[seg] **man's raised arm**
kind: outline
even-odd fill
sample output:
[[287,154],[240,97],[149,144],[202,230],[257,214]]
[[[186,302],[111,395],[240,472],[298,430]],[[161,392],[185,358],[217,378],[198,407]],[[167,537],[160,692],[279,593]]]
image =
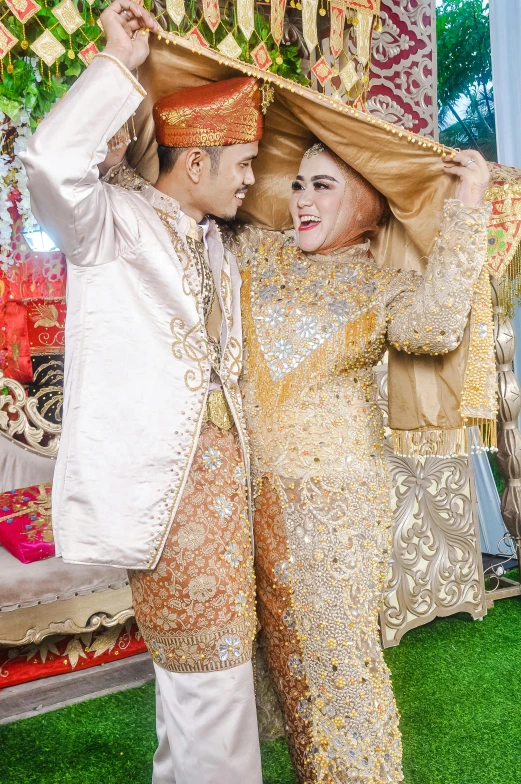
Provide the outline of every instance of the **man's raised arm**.
[[108,142],[134,112],[146,94],[131,72],[148,57],[148,29],[158,29],[154,17],[143,8],[129,0],[116,0],[102,13],[101,19],[107,38],[107,45],[59,103],[42,122],[29,142],[26,152],[19,154],[27,171],[32,210],[37,220],[73,264],[86,265],[111,261],[119,254],[120,241],[118,225],[120,217],[113,208],[109,189],[99,181],[98,164],[106,158]]

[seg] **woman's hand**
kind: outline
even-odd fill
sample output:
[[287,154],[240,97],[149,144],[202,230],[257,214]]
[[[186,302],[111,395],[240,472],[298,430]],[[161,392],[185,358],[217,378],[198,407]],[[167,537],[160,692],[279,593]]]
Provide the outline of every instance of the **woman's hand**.
[[132,0],[115,0],[101,13],[100,20],[108,42],[103,52],[115,57],[130,70],[134,70],[145,61],[149,53],[148,30],[155,32],[158,28],[157,22],[152,14]]
[[454,158],[443,156],[445,171],[459,178],[455,194],[455,198],[459,199],[465,207],[477,207],[482,206],[484,196],[489,184],[490,174],[485,160],[481,154],[475,150],[464,150],[457,153]]

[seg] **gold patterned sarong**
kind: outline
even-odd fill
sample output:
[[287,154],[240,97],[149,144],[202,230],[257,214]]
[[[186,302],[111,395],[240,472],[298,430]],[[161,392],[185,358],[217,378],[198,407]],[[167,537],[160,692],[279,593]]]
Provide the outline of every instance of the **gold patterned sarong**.
[[158,565],[153,571],[128,571],[137,623],[156,664],[172,672],[190,672],[213,671],[242,664],[251,658],[252,641],[256,630],[254,583],[250,529],[247,511],[246,476],[236,429],[222,430],[211,421],[203,424],[198,446],[180,504]]

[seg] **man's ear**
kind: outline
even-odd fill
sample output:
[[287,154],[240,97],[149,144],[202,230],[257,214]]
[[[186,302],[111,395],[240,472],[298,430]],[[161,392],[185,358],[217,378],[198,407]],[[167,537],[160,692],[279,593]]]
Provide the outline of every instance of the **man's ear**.
[[205,165],[208,156],[207,152],[199,148],[192,148],[186,153],[185,162],[185,166],[187,174],[193,183],[198,183],[201,177],[202,171]]

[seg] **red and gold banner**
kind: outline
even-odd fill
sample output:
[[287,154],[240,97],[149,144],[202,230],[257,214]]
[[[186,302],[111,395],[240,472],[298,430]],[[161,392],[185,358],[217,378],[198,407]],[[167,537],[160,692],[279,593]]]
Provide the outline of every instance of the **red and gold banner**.
[[369,12],[374,15],[378,15],[380,12],[380,6],[381,0],[347,0],[347,7],[351,8],[355,10],[360,10]]
[[4,58],[8,53],[16,44],[18,42],[18,38],[11,34],[9,30],[0,22],[0,60]]
[[13,14],[22,24],[26,24],[31,18],[35,14],[42,8],[35,0],[4,0]]
[[250,39],[254,31],[255,0],[237,0],[237,23],[247,40]]
[[317,16],[318,0],[302,0],[302,23],[304,39],[309,51],[312,52],[318,44]]
[[346,9],[346,4],[341,0],[336,0],[330,4],[330,43],[329,48],[332,55],[335,59],[338,58],[343,49],[343,36],[345,23]]
[[203,0],[203,10],[204,18],[211,30],[215,32],[220,23],[221,19],[219,4],[218,0]]
[[91,42],[88,46],[84,47],[78,54],[78,56],[86,66],[90,65],[95,56],[99,52],[98,48],[94,42]]
[[271,34],[277,46],[279,46],[282,40],[284,28],[284,21],[286,5],[286,0],[272,0],[271,5]]
[[251,56],[256,65],[263,70],[268,69],[272,62],[272,60],[270,56],[267,48],[264,42],[262,42],[251,52]]

